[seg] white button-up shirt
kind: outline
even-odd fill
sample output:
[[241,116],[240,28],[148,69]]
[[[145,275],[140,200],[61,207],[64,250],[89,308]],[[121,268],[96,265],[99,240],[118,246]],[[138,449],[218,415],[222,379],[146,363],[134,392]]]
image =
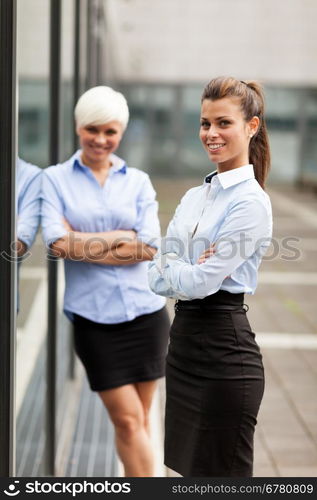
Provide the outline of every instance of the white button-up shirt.
[[[233,293],[254,293],[257,285],[257,272],[263,256],[269,246],[272,234],[272,214],[270,200],[268,196],[255,179],[252,165],[246,165],[239,168],[218,174],[214,172],[207,176],[203,185],[189,190],[182,199],[168,228],[167,235],[162,241],[161,248],[149,266],[149,281],[151,289],[157,294],[184,300],[202,298],[215,293],[220,289]],[[198,257],[214,242],[216,252],[202,264],[197,263]]]

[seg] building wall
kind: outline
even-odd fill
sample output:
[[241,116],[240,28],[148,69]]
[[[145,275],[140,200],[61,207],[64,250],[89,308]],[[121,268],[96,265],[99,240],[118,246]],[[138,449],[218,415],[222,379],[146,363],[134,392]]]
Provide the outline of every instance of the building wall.
[[[272,149],[272,181],[289,182],[304,178],[317,180],[317,153],[315,135],[317,124],[317,74],[316,70],[317,38],[315,26],[317,15],[317,0],[194,0],[100,0],[103,10],[92,26],[92,35],[102,49],[100,82],[120,88],[127,94],[132,118],[120,152],[131,164],[157,175],[195,175],[205,170],[208,166],[197,137],[198,133],[200,93],[205,82],[218,74],[231,74],[242,79],[259,79],[264,84],[267,106],[267,116]],[[20,41],[18,55],[20,87],[19,151],[25,158],[43,166],[47,164],[47,147],[48,57],[49,29],[47,23],[49,4],[48,0],[18,0],[18,29]],[[73,66],[72,48],[73,12],[74,0],[63,0],[62,76],[63,110],[64,118],[61,130],[63,159],[70,155],[72,147],[72,130],[63,124],[72,123],[71,77]],[[82,64],[87,84],[91,86],[88,65]],[[96,58],[96,51],[91,49],[90,59]],[[97,4],[96,0],[89,0],[90,5]]]
[[231,74],[241,79],[256,78],[268,84],[291,85],[317,85],[317,75],[314,62],[317,54],[317,32],[316,28],[317,10],[317,0],[162,0],[151,2],[147,0],[104,0],[107,22],[108,58],[107,77],[128,81],[183,82],[201,82],[220,74]]
[[[162,0],[151,2],[147,0],[103,0],[107,28],[97,34],[105,44],[104,69],[104,78],[128,81],[167,82],[179,83],[203,82],[217,74],[231,74],[240,78],[257,78],[268,84],[312,86],[317,84],[316,60],[317,48],[317,31],[315,27],[317,15],[317,0],[218,0]],[[18,60],[22,76],[39,78],[47,71],[49,62],[46,56],[49,42],[49,32],[46,20],[48,16],[48,2],[40,0],[18,0],[18,36],[24,43],[19,46]],[[64,24],[71,23],[73,16],[73,0],[63,0]],[[65,75],[71,75],[72,63],[71,51],[66,38],[64,42],[65,66]]]

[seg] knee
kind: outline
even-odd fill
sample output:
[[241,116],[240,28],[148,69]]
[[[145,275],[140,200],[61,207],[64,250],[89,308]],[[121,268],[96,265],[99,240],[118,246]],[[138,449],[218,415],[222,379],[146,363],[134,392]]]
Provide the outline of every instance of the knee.
[[139,431],[143,427],[142,417],[138,415],[125,414],[115,416],[112,420],[116,431],[117,436],[121,439],[127,442],[133,439],[133,438]]

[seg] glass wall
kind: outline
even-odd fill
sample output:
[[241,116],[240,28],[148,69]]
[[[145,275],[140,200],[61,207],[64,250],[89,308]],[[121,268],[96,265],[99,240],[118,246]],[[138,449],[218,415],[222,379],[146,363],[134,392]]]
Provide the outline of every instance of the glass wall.
[[[46,253],[39,234],[19,268],[19,311],[17,317],[17,393],[16,401],[17,417],[17,446],[16,455],[17,459],[16,470],[17,476],[39,476],[44,474],[45,412],[46,347],[47,307]],[[18,113],[18,152],[21,159],[41,167],[48,165],[49,161],[49,58],[50,4],[49,0],[18,0],[17,5],[17,59],[19,104]],[[24,195],[34,171],[32,165],[19,163],[17,177],[18,212]],[[18,213],[18,217],[23,217],[23,213]]]
[[60,153],[61,161],[64,161],[73,154],[73,128],[74,86],[74,54],[75,44],[74,33],[75,25],[74,21],[75,7],[73,0],[63,0],[61,4],[62,8],[61,41],[61,112],[60,135]]
[[[43,246],[40,231],[19,267],[19,309],[17,317],[17,386],[16,404],[17,412],[16,476],[64,475],[71,444],[71,438],[76,426],[76,408],[79,402],[81,377],[76,377],[72,339],[70,324],[63,313],[64,274],[62,260],[57,263],[58,275],[56,291],[47,273],[47,249]],[[50,0],[17,0],[18,43],[17,58],[19,108],[18,119],[18,149],[20,159],[30,163],[23,163],[23,173],[34,172],[34,165],[45,169],[51,162],[54,155],[62,162],[72,155],[76,147],[73,113],[74,104],[80,93],[84,91],[87,79],[88,41],[87,20],[88,0],[64,0],[57,2]],[[57,298],[56,345],[48,347],[47,329],[52,323],[48,319],[48,286]],[[60,32],[60,71],[50,65],[50,53],[58,54],[59,28]],[[56,350],[56,361],[54,381],[48,375],[48,366],[52,357],[47,354]],[[58,91],[52,92],[52,80],[59,73]],[[59,117],[56,124],[51,121],[52,113]],[[61,22],[52,22],[53,14],[57,19],[59,11]],[[53,452],[53,461],[48,457],[47,448]],[[50,36],[54,27],[55,38]],[[17,182],[18,197],[20,187]],[[17,179],[20,171],[18,166]]]
[[317,187],[317,143],[316,139],[317,135],[317,89],[310,89],[305,91],[303,119],[303,123],[301,131],[302,142],[301,155],[301,172],[300,181]]
[[[58,301],[56,342],[56,350],[57,354],[56,361],[56,390],[57,394],[56,401],[57,459],[57,468],[65,459],[65,444],[67,440],[66,436],[69,430],[65,424],[65,418],[68,410],[67,405],[71,403],[70,398],[74,357],[71,324],[63,313],[64,281],[64,261],[57,261],[58,266],[57,295]],[[74,153],[74,121],[73,117],[74,97],[75,90],[74,85],[75,31],[75,5],[73,0],[61,0],[61,36],[60,85],[60,101],[59,105],[60,113],[59,125],[57,131],[59,135],[59,161],[63,162]]]
[[[156,176],[203,176],[212,169],[201,146],[199,138],[200,99],[203,86],[195,85],[186,86],[170,85],[159,86],[140,84],[117,85],[127,97],[131,114],[130,122],[121,149],[122,156],[132,165],[142,169]],[[265,89],[267,111],[266,116],[272,153],[272,169],[268,182],[293,183],[302,179],[317,179],[317,148],[315,139],[317,123],[317,91],[312,89],[269,87]]]
[[[18,152],[21,157],[27,161],[43,167],[48,164],[49,113],[49,6],[49,0],[27,0],[29,1],[18,0],[17,5],[17,55],[19,90]],[[34,17],[34,12],[38,13]]]
[[270,175],[270,182],[278,181],[279,182],[292,183],[298,178],[299,172],[299,164],[300,136],[298,132],[300,113],[301,91],[298,89],[268,88],[265,90],[267,110],[267,123],[270,139],[272,162],[272,167]]
[[191,175],[201,176],[207,173],[206,169],[213,170],[209,163],[207,157],[202,147],[199,137],[200,111],[200,102],[202,90],[202,87],[194,86],[184,88],[183,95],[184,121],[183,125],[184,129],[184,133],[182,135],[182,157],[183,169]]

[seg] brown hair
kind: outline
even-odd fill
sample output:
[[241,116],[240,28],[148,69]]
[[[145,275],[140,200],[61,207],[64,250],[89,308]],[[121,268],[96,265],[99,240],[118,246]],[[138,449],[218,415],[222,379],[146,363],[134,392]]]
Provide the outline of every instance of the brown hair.
[[253,116],[257,116],[260,120],[259,126],[257,132],[251,139],[249,147],[249,161],[254,165],[255,177],[259,184],[264,188],[266,178],[270,168],[270,150],[266,125],[264,118],[264,95],[260,84],[254,81],[240,81],[232,77],[219,77],[211,80],[205,87],[201,99],[202,103],[205,99],[216,100],[227,97],[237,97],[240,101],[241,109],[246,122],[250,121]]

